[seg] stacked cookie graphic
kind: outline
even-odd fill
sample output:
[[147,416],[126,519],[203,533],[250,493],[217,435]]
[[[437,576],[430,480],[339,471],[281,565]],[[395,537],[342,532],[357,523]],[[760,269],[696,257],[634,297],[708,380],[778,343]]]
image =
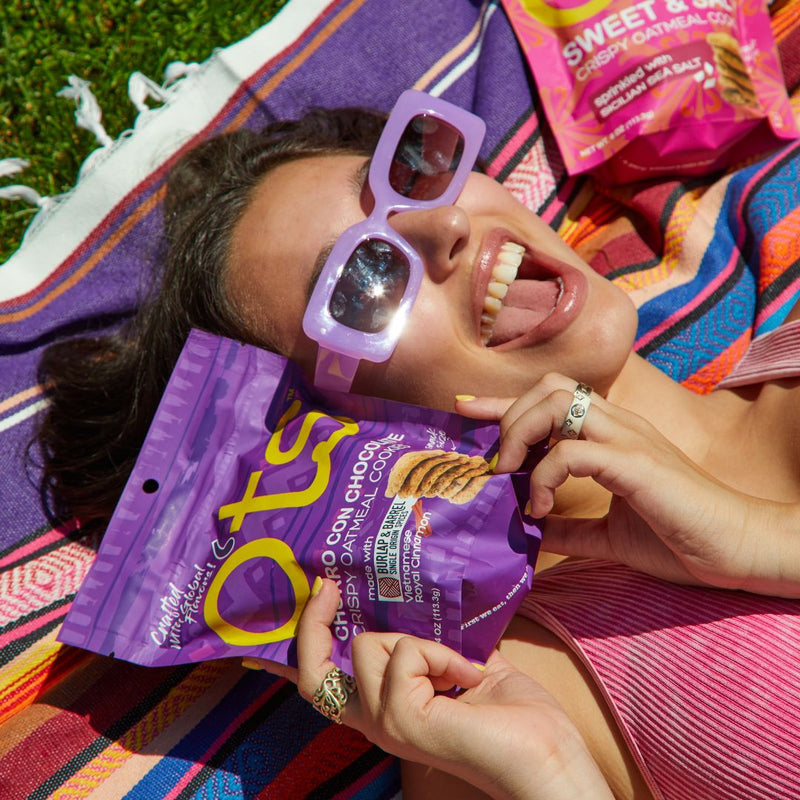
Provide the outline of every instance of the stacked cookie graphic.
[[400,457],[390,472],[385,493],[387,497],[414,498],[428,498],[441,497],[454,504],[464,504],[473,499],[487,482],[490,476],[490,464],[482,457],[440,450],[409,451]]
[[706,38],[713,51],[722,98],[732,105],[755,107],[759,106],[755,88],[741,54],[737,40],[728,33],[717,31],[708,34]]

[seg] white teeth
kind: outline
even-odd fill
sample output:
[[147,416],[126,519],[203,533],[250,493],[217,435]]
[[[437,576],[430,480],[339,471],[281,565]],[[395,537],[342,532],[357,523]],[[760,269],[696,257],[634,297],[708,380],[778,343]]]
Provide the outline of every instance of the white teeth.
[[496,298],[487,296],[484,300],[484,304],[483,305],[484,311],[491,315],[495,315],[499,313],[499,312],[502,307],[502,301]]
[[522,253],[515,251],[501,249],[498,256],[498,263],[510,265],[517,268],[521,263],[522,259]]
[[503,244],[499,251],[496,262],[492,270],[492,280],[488,283],[487,293],[483,303],[483,311],[480,323],[480,335],[484,346],[490,341],[497,315],[502,307],[502,300],[506,296],[509,286],[515,280],[525,252],[524,247],[516,243],[508,241]]
[[519,265],[519,263],[515,266],[507,264],[498,263],[493,267],[492,276],[495,280],[503,283],[506,285],[510,285],[516,277]]
[[508,292],[508,284],[503,282],[495,281],[491,281],[488,286],[488,296],[502,300]]

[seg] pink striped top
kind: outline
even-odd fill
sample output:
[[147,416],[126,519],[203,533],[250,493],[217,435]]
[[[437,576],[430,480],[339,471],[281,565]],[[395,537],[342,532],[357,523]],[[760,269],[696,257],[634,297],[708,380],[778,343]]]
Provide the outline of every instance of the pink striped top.
[[[674,585],[609,562],[579,560],[563,563],[538,574],[520,612],[554,632],[580,657],[600,687],[656,800],[796,800],[800,795],[800,602],[745,593]],[[730,386],[800,375],[800,321],[756,339],[737,370],[723,385]]]
[[751,343],[746,353],[729,374],[720,383],[717,388],[729,388],[767,381],[795,377],[800,373],[800,319],[786,324],[772,331],[755,338]]

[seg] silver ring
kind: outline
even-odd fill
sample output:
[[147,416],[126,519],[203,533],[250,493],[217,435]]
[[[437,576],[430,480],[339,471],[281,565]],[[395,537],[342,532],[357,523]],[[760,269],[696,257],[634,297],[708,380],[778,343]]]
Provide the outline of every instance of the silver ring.
[[313,706],[325,717],[336,724],[342,724],[341,716],[342,711],[350,696],[356,693],[357,689],[354,679],[345,673],[339,667],[334,667],[327,673],[312,699]]
[[578,439],[587,412],[591,403],[592,388],[586,384],[578,383],[573,394],[573,399],[568,412],[561,426],[561,435],[567,438],[574,439]]

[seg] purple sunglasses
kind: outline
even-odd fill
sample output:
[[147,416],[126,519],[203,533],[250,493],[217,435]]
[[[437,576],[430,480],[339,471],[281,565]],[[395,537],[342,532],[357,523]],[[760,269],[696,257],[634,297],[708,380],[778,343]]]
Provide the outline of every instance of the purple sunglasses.
[[314,383],[321,388],[349,391],[361,359],[380,362],[389,358],[397,344],[421,284],[425,268],[421,256],[388,223],[389,213],[455,204],[474,165],[485,134],[485,124],[479,117],[450,103],[415,90],[407,90],[398,98],[372,156],[368,178],[375,205],[368,218],[345,230],[337,240],[319,276],[304,314],[303,328],[307,336],[319,344]]

